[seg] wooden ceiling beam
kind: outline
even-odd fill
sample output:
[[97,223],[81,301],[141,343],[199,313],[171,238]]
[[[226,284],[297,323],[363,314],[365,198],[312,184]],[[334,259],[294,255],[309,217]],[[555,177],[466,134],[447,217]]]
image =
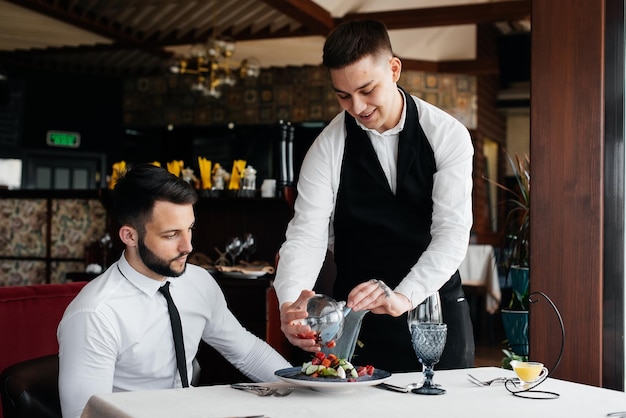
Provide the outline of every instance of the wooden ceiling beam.
[[506,1],[465,5],[424,8],[366,13],[351,13],[338,20],[340,21],[371,19],[383,21],[388,29],[405,29],[472,24],[490,23],[502,21],[521,20],[530,16],[531,10],[531,0],[512,0]]
[[4,0],[11,3],[59,20],[65,23],[113,40],[118,42],[130,44],[138,46],[142,44],[143,38],[132,35],[129,30],[121,30],[120,25],[101,16],[91,15],[82,10],[77,10],[76,7],[66,8],[61,5],[58,1],[52,0]]
[[498,74],[499,71],[497,59],[458,60],[446,61],[432,61],[405,59],[401,58],[402,64],[402,69],[407,70],[420,71],[436,73],[466,74],[471,75],[475,75]]
[[[349,14],[340,19],[333,19],[329,12],[311,0],[260,0],[301,23],[302,27],[294,30],[287,28],[272,32],[264,30],[255,33],[245,30],[233,37],[237,40],[272,39],[287,37],[317,35],[326,36],[331,29],[342,21],[358,19],[375,19],[383,21],[389,29],[402,29],[467,24],[489,23],[501,21],[519,20],[529,16],[531,0],[517,0],[456,6],[449,6],[380,12]],[[136,33],[130,28],[123,28],[116,22],[102,16],[96,16],[76,8],[76,6],[64,7],[57,0],[5,0],[12,3],[60,20],[64,22],[113,40],[117,43],[153,47],[199,42],[194,30],[180,38],[175,38],[176,32],[164,35],[146,37],[143,33]],[[201,33],[200,37],[206,37],[206,33]]]
[[436,73],[438,70],[438,62],[434,61],[421,60],[409,59],[400,58],[402,63],[402,70],[408,70],[429,72]]
[[311,31],[311,35],[322,35],[326,36],[335,25],[335,21],[331,16],[330,12],[320,6],[311,0],[261,0],[265,3],[300,23]]
[[493,75],[499,73],[499,64],[497,59],[487,59],[479,58],[475,60],[438,61],[438,72],[443,73],[469,74],[470,75]]
[[[374,19],[383,21],[389,29],[403,29],[431,27],[466,24],[476,24],[527,19],[530,15],[531,0],[510,0],[495,3],[454,6],[400,10],[386,12],[358,13],[348,14],[342,18],[333,20],[333,27],[339,23],[350,20]],[[277,32],[260,31],[254,34],[243,32],[234,37],[238,40],[275,39],[283,37],[288,37],[318,35],[326,36],[332,27],[322,32],[317,32],[308,27],[292,31],[288,29]],[[300,3],[295,0],[286,2],[279,0],[261,0],[287,14],[284,3]],[[290,17],[299,21],[306,26],[306,16],[303,21],[301,16],[290,15]],[[329,23],[325,21],[324,28]]]

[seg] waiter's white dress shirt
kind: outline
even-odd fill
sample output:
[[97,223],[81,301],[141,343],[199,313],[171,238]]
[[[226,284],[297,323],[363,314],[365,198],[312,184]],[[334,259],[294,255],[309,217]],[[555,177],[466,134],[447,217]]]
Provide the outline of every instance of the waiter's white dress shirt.
[[[89,397],[94,394],[182,387],[176,363],[174,346],[166,299],[158,290],[163,283],[147,277],[134,270],[123,256],[99,277],[86,285],[66,309],[58,328],[60,369],[59,384],[62,410],[64,418],[79,417]],[[267,344],[244,328],[228,309],[222,292],[214,278],[204,269],[188,264],[185,273],[179,277],[170,278],[170,291],[180,313],[183,329],[188,375],[192,377],[192,365],[201,339],[212,346],[236,367],[255,381],[277,380],[273,371],[292,366]]]
[[[466,254],[473,219],[471,194],[472,188],[473,147],[469,133],[463,124],[442,110],[418,98],[409,96],[415,101],[421,126],[433,150],[436,163],[433,190],[432,241],[409,273],[394,290],[408,297],[414,306],[439,289],[455,272]],[[280,250],[280,260],[274,284],[280,304],[296,300],[302,290],[313,288],[324,260],[327,248],[333,250],[334,236],[332,223],[340,178],[346,135],[344,112],[340,112],[325,128],[311,146],[302,164],[297,187],[298,195],[295,204],[295,214],[288,226],[285,242]],[[358,124],[366,130],[394,194],[396,189],[397,155],[399,133],[404,127],[406,116],[405,104],[399,124],[382,134]]]

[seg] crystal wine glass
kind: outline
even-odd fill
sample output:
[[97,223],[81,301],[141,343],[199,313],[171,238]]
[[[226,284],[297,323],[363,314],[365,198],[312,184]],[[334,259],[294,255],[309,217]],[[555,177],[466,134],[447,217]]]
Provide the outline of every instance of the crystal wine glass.
[[432,380],[434,375],[433,367],[439,360],[445,345],[447,334],[447,325],[443,323],[419,323],[412,328],[411,336],[413,347],[420,361],[424,366],[424,372],[425,379],[422,386],[412,390],[413,393],[431,395],[443,394],[447,392],[443,389],[434,385]]
[[250,262],[250,257],[255,253],[256,249],[256,241],[254,236],[250,233],[246,233],[243,237],[242,244],[241,249],[242,247],[242,254],[246,262]]
[[432,380],[434,375],[433,367],[439,360],[445,345],[447,334],[447,325],[442,322],[442,312],[440,298],[437,292],[426,298],[426,299],[414,309],[408,313],[407,319],[413,347],[420,362],[424,367],[424,372],[425,380],[421,387],[412,389],[412,393],[423,394],[442,394],[447,391],[433,384]]
[[226,246],[226,252],[230,255],[232,262],[232,266],[236,266],[236,258],[241,254],[242,250],[242,243],[239,237],[232,237]]

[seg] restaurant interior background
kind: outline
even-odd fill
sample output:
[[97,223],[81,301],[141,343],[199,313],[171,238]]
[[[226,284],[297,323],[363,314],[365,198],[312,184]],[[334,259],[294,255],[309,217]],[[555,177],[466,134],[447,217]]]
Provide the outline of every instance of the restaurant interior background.
[[[300,36],[306,28],[315,36],[297,38],[301,45],[317,44],[316,50],[302,53],[285,47],[288,57],[277,48],[254,47],[255,41],[243,24],[255,19],[250,13],[230,24],[221,20],[222,16],[237,16],[247,5],[233,9],[208,2],[204,18],[210,27],[215,21],[221,22],[219,31],[237,39],[232,65],[252,55],[261,62],[260,75],[241,79],[233,86],[222,86],[220,99],[190,91],[198,77],[169,72],[175,53],[161,53],[158,65],[135,52],[124,58],[114,45],[103,47],[98,24],[91,24],[93,40],[84,35],[72,52],[72,46],[14,46],[8,36],[0,37],[5,43],[0,53],[4,98],[1,112],[0,159],[21,162],[20,188],[23,196],[32,197],[36,190],[97,189],[106,194],[107,178],[112,172],[112,164],[123,160],[129,165],[141,162],[181,160],[199,176],[197,157],[204,157],[230,170],[234,159],[244,159],[257,170],[257,186],[266,178],[279,178],[281,121],[291,124],[294,130],[294,158],[296,181],[299,164],[312,140],[340,109],[325,70],[319,66],[323,38],[318,27],[287,22]],[[502,152],[528,153],[528,98],[530,42],[529,1],[494,2],[500,9],[483,8],[485,2],[449,1],[441,11],[432,7],[428,16],[413,20],[414,33],[392,29],[408,27],[394,10],[408,9],[406,1],[387,7],[394,16],[384,16],[387,9],[370,5],[370,9],[384,13],[373,18],[387,18],[396,52],[403,59],[404,69],[400,83],[405,89],[454,115],[471,130],[476,147],[474,236],[480,241],[498,245],[498,219],[504,216],[496,188],[483,181],[483,175],[501,180],[507,168]],[[66,199],[33,201],[34,207],[26,211],[21,200],[3,199],[3,212],[8,219],[39,212],[46,205],[60,206],[43,222],[51,228],[21,228],[17,233],[4,226],[5,246],[0,253],[3,263],[2,285],[65,281],[65,273],[81,269],[86,247],[101,238],[108,221],[101,219],[100,196],[92,195],[94,201]],[[29,1],[1,1],[2,13],[27,24],[43,23],[27,18],[49,16],[74,24],[72,30],[83,29],[90,21],[76,22],[84,14],[117,13],[106,18],[124,20],[126,11],[114,7],[89,10],[68,10],[52,5],[38,7]],[[54,147],[46,139],[50,132],[69,132],[81,135],[78,147]],[[222,247],[226,237],[213,233],[214,239],[200,244],[200,248],[215,258],[214,246]],[[167,19],[154,10],[142,21],[154,20],[165,28]],[[190,46],[175,42],[168,47],[178,54],[188,54]],[[117,48],[134,51],[121,33]],[[198,15],[193,9],[182,15],[189,23]],[[67,228],[79,231],[71,239],[59,232]],[[432,61],[414,59],[415,49],[425,57],[431,54]],[[209,30],[197,28],[198,38],[204,41]],[[324,23],[320,10],[316,10],[308,15]],[[23,246],[20,242],[41,242],[49,245]],[[421,48],[406,48],[406,37]],[[271,242],[266,255],[277,249],[278,242]],[[299,16],[285,8],[278,15]],[[273,38],[257,27],[259,38]],[[438,3],[424,1],[421,10]],[[80,214],[84,216],[63,217],[64,212]],[[432,54],[450,59],[435,61]],[[141,53],[155,48],[150,42]],[[488,21],[481,25],[469,25],[474,21]],[[360,6],[363,14],[371,11],[366,7]],[[164,1],[160,13],[168,10]]]
[[[198,174],[197,157],[205,157],[230,169],[234,159],[244,159],[257,170],[257,186],[266,178],[279,178],[281,121],[294,127],[294,174],[312,140],[340,109],[325,69],[319,66],[323,36],[316,35],[315,51],[300,59],[300,53],[289,50],[290,56],[261,58],[268,52],[245,39],[237,41],[233,64],[252,54],[262,63],[259,76],[240,79],[234,86],[221,87],[220,99],[190,91],[198,77],[169,72],[174,54],[147,69],[139,62],[121,70],[115,68],[120,58],[105,47],[78,46],[67,55],[68,46],[50,46],[0,51],[3,97],[0,109],[0,159],[22,162],[20,186],[3,194],[0,207],[4,221],[0,227],[0,286],[65,282],[91,262],[108,264],[114,261],[120,249],[116,238],[113,248],[103,248],[102,239],[107,233],[115,237],[115,227],[107,215],[107,178],[112,172],[112,163],[124,160],[129,166],[141,162],[182,160]],[[463,1],[450,1],[445,4],[460,24],[482,19],[465,15],[489,12],[488,22],[479,26],[463,24],[460,34],[445,35],[457,29],[434,20],[421,18],[423,28],[408,36],[414,44],[426,36],[430,40],[417,51],[449,58],[441,63],[413,58],[410,49],[403,56],[403,38],[393,39],[403,30],[392,32],[392,40],[405,64],[400,83],[406,90],[454,115],[470,129],[476,148],[475,205],[478,209],[474,233],[478,241],[498,245],[497,219],[503,215],[495,187],[488,187],[482,176],[491,169],[491,177],[502,178],[506,165],[498,156],[504,151],[528,153],[528,95],[530,43],[529,1],[512,1],[494,14],[475,1],[474,9],[464,9]],[[214,261],[230,236],[253,232],[259,243],[256,259],[272,261],[292,212],[280,195],[275,199],[202,199],[197,208],[196,250]],[[32,2],[0,1],[5,16],[31,16],[38,11],[71,23],[79,11],[62,11],[52,5],[40,10]],[[49,131],[80,133],[80,144],[76,148],[51,146],[46,140]],[[176,46],[174,52],[185,54],[190,46]],[[390,9],[409,9],[404,1]],[[459,52],[445,50],[451,42]],[[424,1],[423,8],[440,4]],[[28,15],[15,7],[27,7]],[[93,55],[103,48],[103,57]],[[431,16],[442,13],[433,8]]]
[[[220,101],[186,94],[184,78],[167,72],[167,64],[157,72],[131,68],[142,63],[153,63],[154,56],[136,55],[129,60],[122,53],[134,53],[144,34],[133,31],[129,23],[117,26],[99,15],[97,10],[66,9],[54,2],[0,1],[0,16],[8,17],[16,6],[75,26],[65,30],[70,38],[75,27],[93,30],[69,44],[12,49],[0,46],[0,84],[2,88],[0,158],[22,160],[21,190],[1,191],[2,219],[0,226],[0,280],[4,285],[63,281],[65,272],[84,269],[86,248],[98,240],[111,225],[106,216],[106,190],[102,189],[114,161],[169,161],[180,158],[192,165],[199,154],[210,159],[219,152],[227,167],[233,158],[244,158],[259,169],[259,179],[276,176],[275,145],[280,135],[279,119],[290,121],[296,128],[297,149],[300,156],[334,110],[325,75],[318,66],[321,44],[318,38],[316,60],[311,63],[308,36],[318,37],[329,28],[327,18],[314,6],[305,12],[306,20],[286,2],[280,13],[286,15],[288,29],[258,31],[228,28],[225,32],[237,39],[238,59],[260,50],[253,43],[276,39],[292,30],[305,37],[297,39],[308,58],[303,63],[263,62],[260,77],[226,88]],[[497,48],[504,29],[527,34],[531,0],[495,1],[423,1],[423,18],[405,11],[417,9],[416,2],[398,2],[411,23],[406,23],[400,15],[375,9],[395,6],[365,4],[363,12],[388,21],[394,35],[406,31],[412,23],[420,30],[437,30],[425,36],[409,36],[409,43],[423,49],[424,43],[438,46],[452,26],[470,27],[472,47],[463,50],[472,56],[459,59],[442,56],[415,57],[404,43],[398,52],[404,63],[404,83],[416,85],[408,90],[430,101],[454,113],[457,99],[461,98],[464,122],[471,132],[477,151],[474,170],[475,240],[498,245],[497,222],[503,215],[497,192],[483,181],[483,175],[505,178],[507,168],[501,152],[527,154],[529,137],[529,78],[510,85],[502,84],[502,51],[510,59],[527,55],[512,47]],[[203,211],[207,218],[198,247],[209,253],[233,233],[256,232],[267,245],[258,255],[260,259],[270,259],[282,236],[272,225],[283,227],[291,212],[280,198],[267,200],[213,199]],[[87,176],[92,187],[76,191],[37,189],[33,174],[37,165],[61,165],[98,174]],[[76,149],[52,148],[45,143],[48,130],[79,132],[82,144]],[[349,2],[316,1],[307,3],[331,9],[351,6]],[[151,40],[148,51],[160,51],[170,37],[160,41]],[[207,30],[180,37],[187,42],[193,36],[207,38]],[[487,6],[494,6],[488,18],[476,16]],[[23,227],[23,218],[13,216],[19,210],[34,228]],[[345,16],[347,9],[333,11],[334,20]],[[20,225],[10,231],[26,235],[9,235],[7,229],[14,221]],[[293,49],[285,48],[282,55],[297,56]],[[90,42],[92,34],[108,39]],[[262,220],[271,212],[275,217],[269,223]],[[267,0],[263,7],[281,7]],[[0,26],[12,28],[13,19]],[[280,55],[281,48],[273,47],[274,53]],[[176,47],[187,50],[188,43]],[[184,25],[185,19],[172,19]]]

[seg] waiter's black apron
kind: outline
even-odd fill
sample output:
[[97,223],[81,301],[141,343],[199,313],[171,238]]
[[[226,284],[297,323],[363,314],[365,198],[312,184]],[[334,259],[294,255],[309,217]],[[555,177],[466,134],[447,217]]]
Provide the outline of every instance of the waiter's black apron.
[[[338,300],[346,300],[349,293],[356,285],[373,278],[381,279],[393,289],[406,275],[430,243],[431,238],[433,174],[437,171],[433,151],[420,125],[414,101],[405,92],[407,112],[405,126],[399,136],[397,170],[397,190],[393,194],[367,135],[347,112],[345,117],[347,132],[334,220],[335,243],[334,255],[338,273],[332,295]],[[422,370],[411,344],[406,313],[397,318],[369,313],[365,316],[355,353],[354,362],[360,365],[368,364],[392,372]],[[444,321],[448,326],[448,335],[445,350],[435,369],[444,369],[472,367],[474,363],[474,340],[468,305],[463,292],[458,270],[440,290]]]

